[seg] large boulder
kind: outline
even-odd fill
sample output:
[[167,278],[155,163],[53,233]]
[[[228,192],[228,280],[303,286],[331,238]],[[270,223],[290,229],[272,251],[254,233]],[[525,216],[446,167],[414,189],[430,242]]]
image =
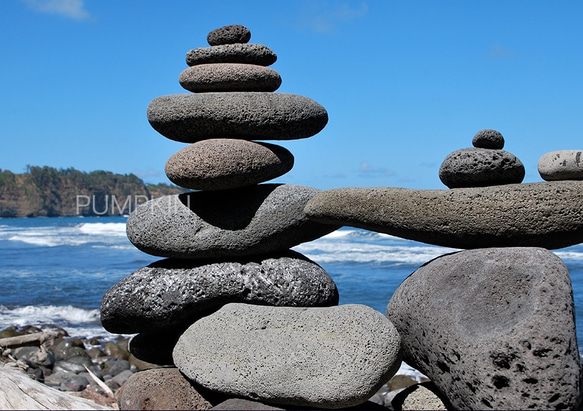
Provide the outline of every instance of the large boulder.
[[134,333],[187,326],[201,316],[229,302],[243,302],[257,304],[305,307],[337,305],[338,301],[338,292],[335,284],[328,274],[318,265],[300,254],[289,250],[285,253],[238,261],[209,261],[163,260],[139,269],[116,284],[105,293],[101,305],[101,322],[107,330],[114,333]]
[[319,190],[314,188],[294,185],[262,184],[241,189],[195,192],[161,197],[147,202],[137,207],[127,220],[127,234],[130,241],[139,249],[149,254],[165,257],[192,259],[223,258],[235,258],[284,251],[301,243],[313,240],[332,232],[339,227],[310,221],[304,212],[305,205]]
[[314,196],[307,204],[305,210],[308,217],[318,222],[358,227],[421,242],[455,248],[505,247],[514,246],[533,246],[551,249],[583,243],[583,182],[575,181],[551,182],[442,190],[425,190],[387,187],[365,188],[342,188],[322,191]]
[[576,339],[573,296],[568,270],[560,259],[547,250],[539,248],[492,248],[465,251],[442,256],[424,265],[406,279],[393,295],[387,309],[387,317],[394,323],[402,337],[404,361],[427,375],[447,397],[456,409],[576,409],[580,386],[580,362]]
[[346,305],[323,308],[272,307],[243,304],[227,304],[216,312],[195,322],[179,339],[173,354],[175,364],[189,378],[211,390],[269,403],[307,407],[340,408],[364,403],[398,370],[400,363],[400,338],[392,323],[374,309],[361,305]]

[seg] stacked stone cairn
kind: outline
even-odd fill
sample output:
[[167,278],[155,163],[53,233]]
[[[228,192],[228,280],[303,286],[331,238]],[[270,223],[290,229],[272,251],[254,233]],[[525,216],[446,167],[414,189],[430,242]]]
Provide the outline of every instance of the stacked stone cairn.
[[440,168],[439,177],[450,190],[418,190],[386,187],[366,188],[345,188],[321,191],[308,202],[305,211],[314,221],[358,227],[437,245],[465,249],[429,261],[408,277],[398,288],[388,304],[386,315],[397,328],[402,340],[403,360],[431,378],[433,392],[445,399],[444,404],[450,409],[575,409],[580,403],[581,368],[575,330],[573,297],[569,273],[563,262],[548,250],[583,243],[583,168],[580,161],[581,151],[570,150],[545,154],[539,162],[539,172],[546,182],[523,184],[524,166],[515,156],[502,150],[504,143],[502,135],[494,130],[480,130],[473,139],[474,148],[458,150],[447,156]]
[[264,183],[284,174],[293,167],[293,155],[282,146],[254,141],[300,139],[315,135],[328,123],[327,111],[313,100],[297,95],[274,92],[282,84],[279,74],[268,66],[276,61],[276,55],[264,45],[250,43],[250,30],[237,24],[213,30],[207,37],[210,46],[188,51],[186,60],[189,67],[180,74],[179,82],[189,93],[157,97],[148,106],[148,119],[153,128],[167,138],[189,144],[170,157],[165,168],[168,178],[179,186],[195,191],[153,199],[137,208],[127,219],[127,236],[140,251],[166,258],[139,269],[117,283],[104,295],[101,306],[102,324],[110,333],[137,334],[130,342],[130,351],[141,360],[177,368],[158,368],[136,374],[122,388],[119,399],[120,409],[183,408],[208,409],[218,401],[235,397],[286,406],[339,408],[363,404],[400,368],[400,336],[387,317],[364,305],[338,305],[338,292],[334,282],[320,266],[289,248],[326,235],[340,226],[311,221],[304,212],[305,205],[320,191],[311,187]]

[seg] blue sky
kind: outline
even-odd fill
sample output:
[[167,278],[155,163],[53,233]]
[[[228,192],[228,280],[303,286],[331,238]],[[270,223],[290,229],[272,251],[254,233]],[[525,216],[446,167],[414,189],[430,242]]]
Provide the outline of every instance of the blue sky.
[[327,109],[330,121],[324,130],[312,138],[277,143],[286,147],[296,156],[294,169],[276,181],[320,188],[387,186],[415,188],[445,188],[437,176],[441,162],[451,151],[470,146],[473,135],[482,128],[499,130],[506,139],[505,149],[520,158],[526,167],[525,182],[541,181],[535,164],[543,153],[563,149],[583,149],[583,1],[489,1],[292,0],[288,1],[102,0],[1,0],[0,85],[0,168],[20,173],[30,164],[91,171],[100,169],[135,174],[150,183],[168,182],[163,170],[166,160],[185,145],[166,139],[152,129],[146,119],[146,108],[153,97],[184,92],[177,81],[189,49],[208,46],[205,38],[210,30],[229,24],[243,24],[251,30],[251,42],[267,45],[279,56],[273,67],[284,79],[278,92],[295,93],[314,99]]

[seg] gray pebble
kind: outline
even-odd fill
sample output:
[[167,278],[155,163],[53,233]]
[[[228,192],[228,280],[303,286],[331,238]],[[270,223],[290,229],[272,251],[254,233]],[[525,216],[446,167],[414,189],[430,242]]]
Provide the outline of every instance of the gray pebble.
[[268,67],[249,64],[225,63],[217,63],[213,64],[203,64],[190,67],[181,72],[179,78],[179,82],[184,89],[193,92],[215,92],[244,91],[272,92],[278,89],[282,81],[280,75],[274,70]]
[[483,129],[476,133],[472,141],[473,146],[477,148],[492,149],[502,149],[504,146],[504,139],[501,133],[495,130],[489,129]]
[[583,150],[561,150],[559,151],[555,151],[544,154],[538,161],[538,170],[542,178],[547,181],[568,180],[583,180]]
[[277,59],[277,55],[268,47],[260,44],[247,44],[237,43],[235,44],[229,44],[198,48],[190,50],[186,56],[186,62],[188,66],[194,66],[199,64],[230,63],[257,64],[256,65],[268,66],[274,63]]

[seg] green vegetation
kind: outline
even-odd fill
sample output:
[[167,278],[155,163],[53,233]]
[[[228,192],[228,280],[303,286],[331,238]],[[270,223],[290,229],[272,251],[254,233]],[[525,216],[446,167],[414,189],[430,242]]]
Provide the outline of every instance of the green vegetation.
[[83,172],[73,168],[57,169],[50,167],[27,166],[26,173],[16,174],[8,170],[0,170],[0,217],[47,217],[66,216],[125,215],[132,211],[137,204],[156,197],[183,192],[184,190],[168,184],[146,184],[134,174],[123,175],[101,170],[89,172]]

